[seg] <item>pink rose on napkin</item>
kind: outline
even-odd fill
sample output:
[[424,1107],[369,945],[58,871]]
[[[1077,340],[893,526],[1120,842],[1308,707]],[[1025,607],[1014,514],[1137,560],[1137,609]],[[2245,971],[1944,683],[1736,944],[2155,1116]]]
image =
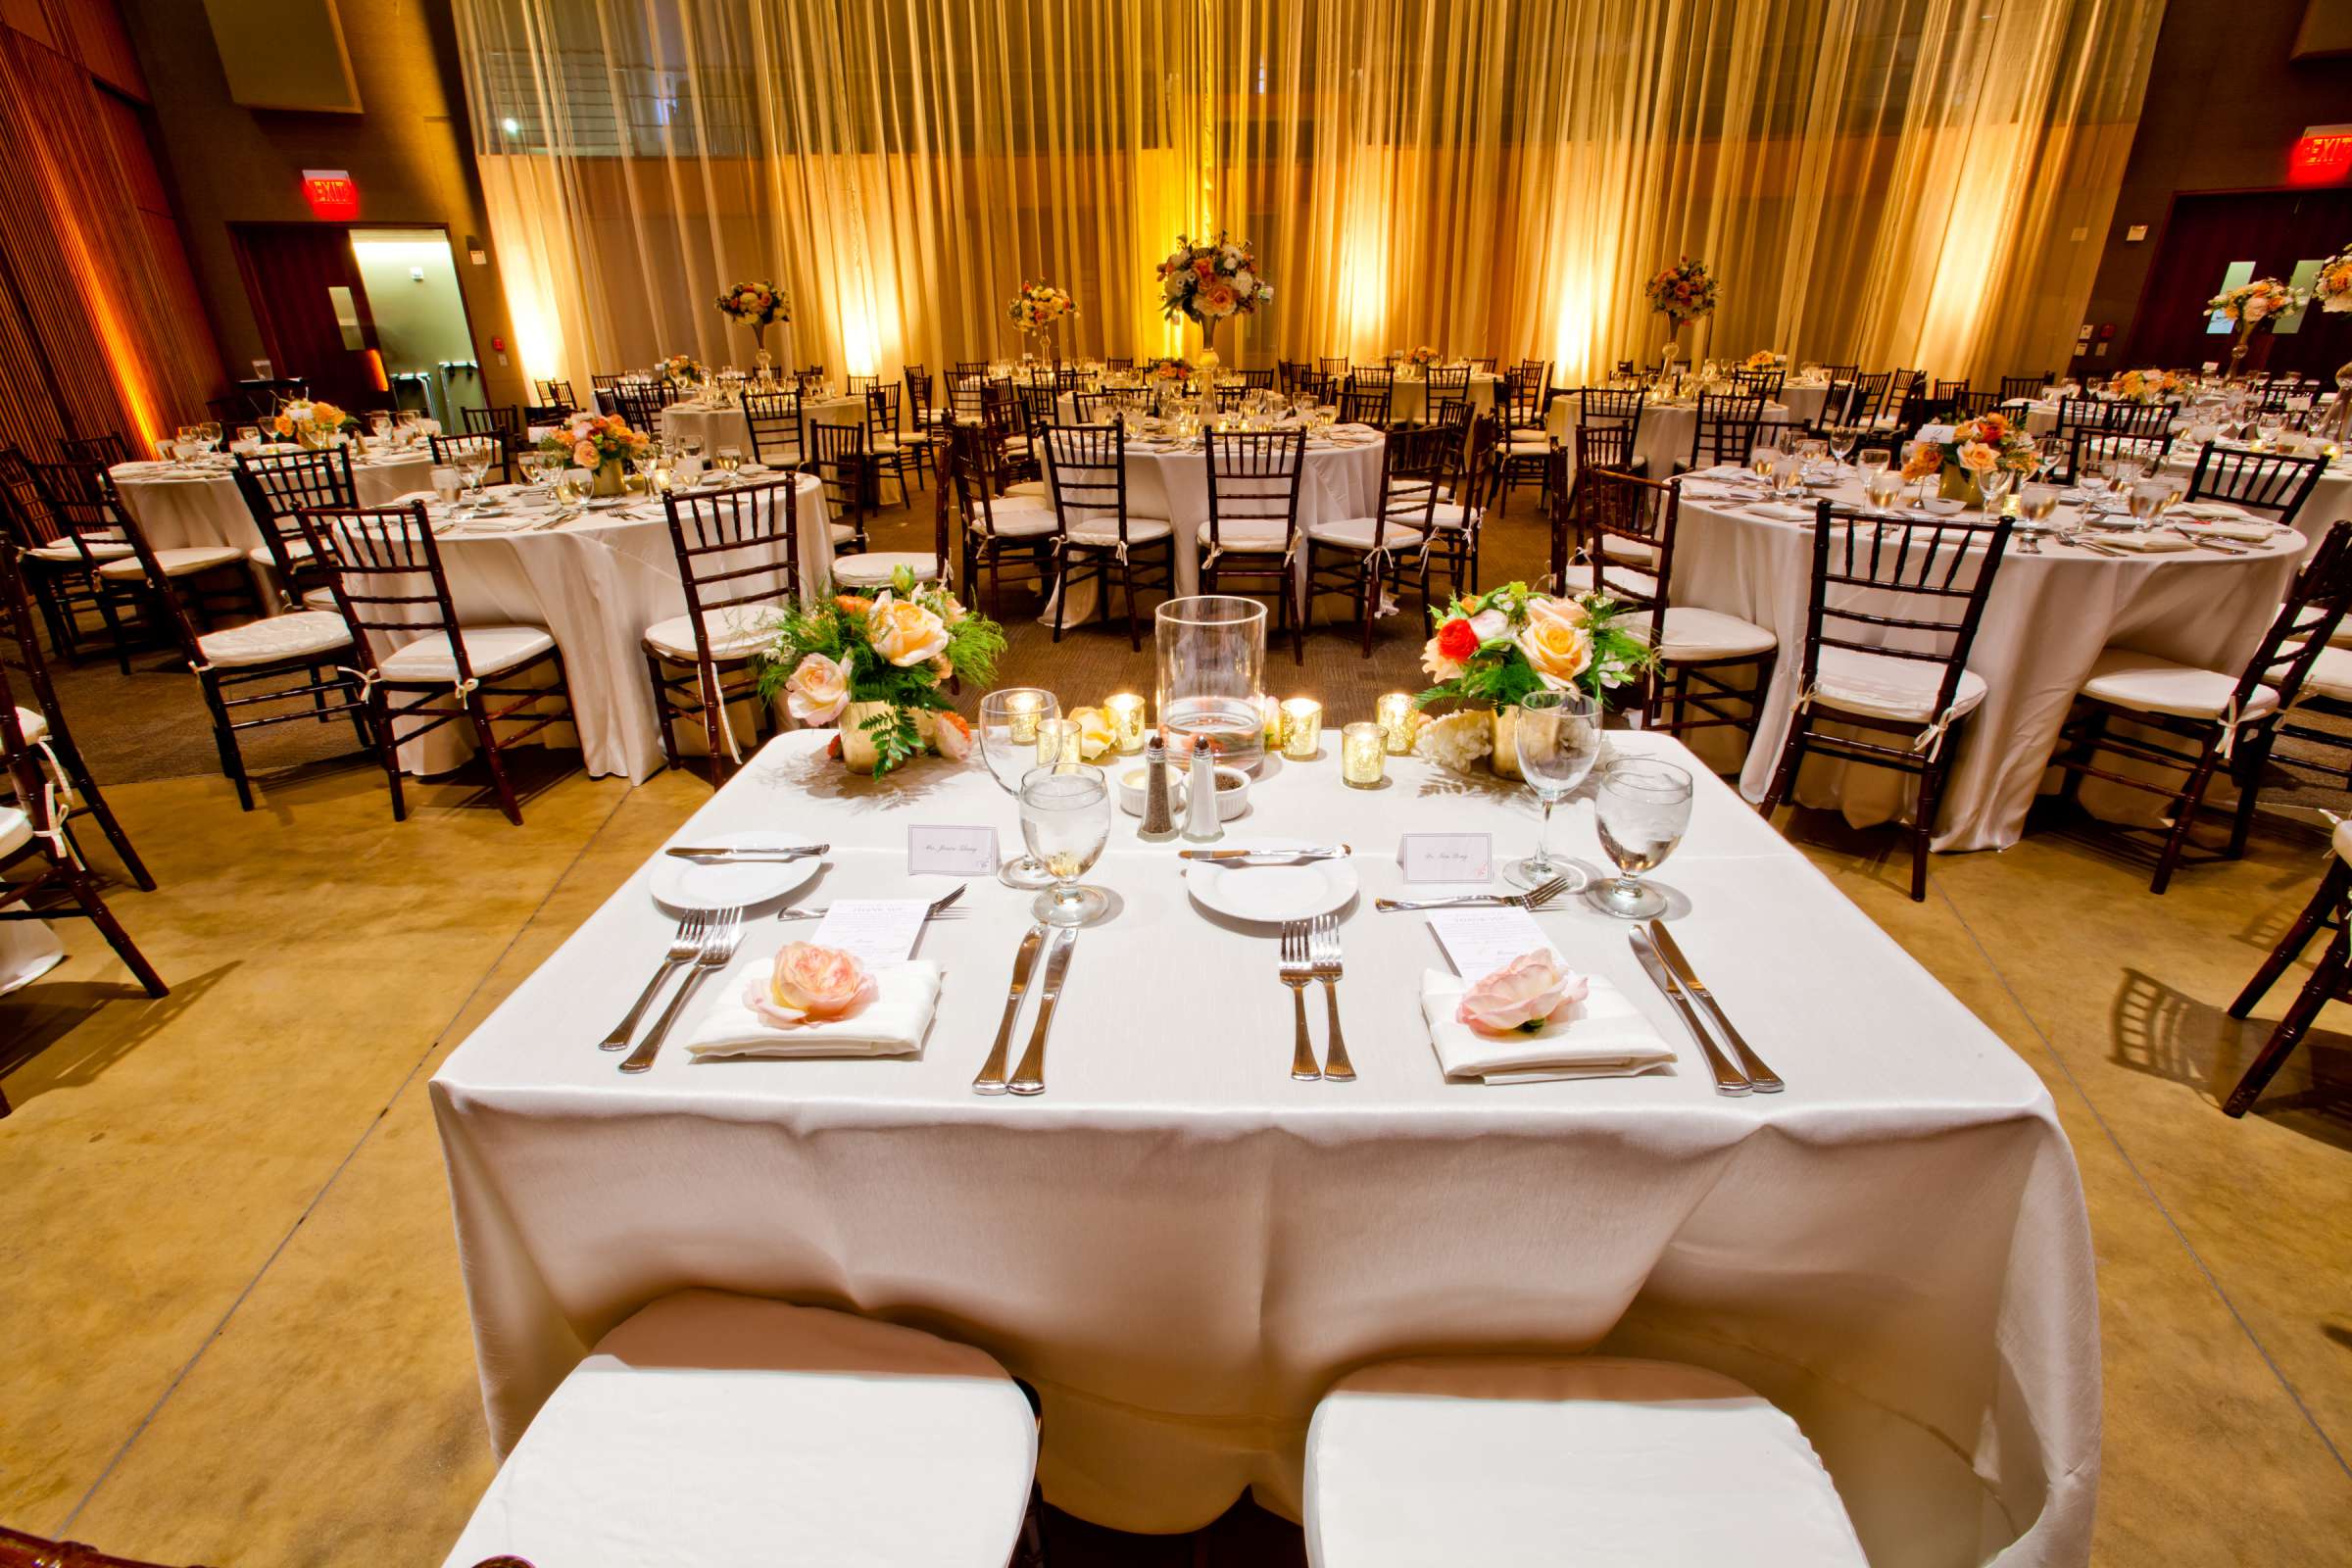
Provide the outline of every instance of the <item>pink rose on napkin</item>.
[[849,673],[840,662],[820,653],[808,654],[787,679],[787,707],[793,717],[803,724],[816,726],[829,723],[840,714],[850,700]]
[[760,1020],[776,1028],[793,1028],[813,1022],[843,1017],[861,1006],[877,993],[874,980],[854,954],[796,941],[780,950],[769,974],[749,980],[743,1002]]
[[1549,950],[1539,950],[1520,956],[1476,982],[1463,995],[1456,1013],[1458,1021],[1484,1033],[1534,1032],[1565,1006],[1585,1001],[1590,990],[1589,978],[1562,968]]

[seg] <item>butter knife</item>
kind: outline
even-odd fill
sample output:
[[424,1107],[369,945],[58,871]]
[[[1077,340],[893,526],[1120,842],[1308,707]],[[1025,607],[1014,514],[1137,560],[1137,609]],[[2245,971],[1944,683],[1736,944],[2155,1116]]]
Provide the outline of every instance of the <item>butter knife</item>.
[[1009,990],[999,1030],[993,1046],[972,1085],[976,1094],[995,1095],[1005,1093],[1004,1073],[1009,1041],[1030,977],[1038,951],[1047,934],[1047,927],[1039,922],[1031,926],[1017,948]]
[[1662,958],[1687,993],[1710,1018],[1739,1059],[1740,1065],[1756,1093],[1780,1093],[1786,1085],[1745,1042],[1689,961],[1668,928],[1656,919],[1647,922],[1646,930]]
[[1018,1095],[1035,1095],[1044,1092],[1044,1059],[1046,1043],[1065,973],[1069,964],[1076,938],[1075,929],[1064,928],[1059,933],[1048,956],[1040,1007],[1032,1033],[1022,1057],[1008,1086],[1011,1093]]
[[1693,1008],[1642,931],[1637,929],[1629,931],[1629,941],[1636,956],[1656,987],[1676,1010],[1694,1043],[1698,1046],[1714,1079],[1717,1093],[1728,1096],[1744,1096],[1754,1088],[1725,1057],[1713,1042]]
[[663,849],[663,855],[705,863],[760,863],[791,860],[826,854],[830,848],[829,843],[797,846],[752,847],[674,846]]

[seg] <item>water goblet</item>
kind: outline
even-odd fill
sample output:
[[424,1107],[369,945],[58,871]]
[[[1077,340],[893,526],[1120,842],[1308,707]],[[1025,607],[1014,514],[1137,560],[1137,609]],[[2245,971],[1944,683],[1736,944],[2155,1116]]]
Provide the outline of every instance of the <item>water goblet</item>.
[[1859,438],[1860,431],[1850,424],[1840,424],[1832,427],[1829,432],[1828,445],[1832,455],[1842,469],[1846,466]]
[[2059,488],[2049,483],[2035,482],[2024,485],[2019,494],[2020,516],[2023,523],[2024,554],[2042,555],[2040,541],[2058,505]]
[[[1598,756],[1601,734],[1599,704],[1582,690],[1546,691],[1532,693],[1521,700],[1511,727],[1521,774],[1541,803],[1543,825],[1533,854],[1506,866],[1505,877],[1522,888],[1535,888],[1567,870],[1551,859],[1547,850],[1549,820],[1554,807],[1567,799],[1589,773]],[[1580,887],[1589,879],[1577,873]]]
[[[977,733],[982,758],[993,777],[1005,792],[1018,796],[1023,778],[1037,766],[1037,741],[1041,724],[1060,717],[1059,704],[1053,693],[1034,686],[995,690],[982,697]],[[1054,881],[1043,861],[1026,852],[1006,859],[1000,868],[999,879],[1007,886],[1028,890],[1044,888]]]
[[1055,926],[1082,926],[1100,918],[1110,906],[1105,890],[1081,884],[1079,880],[1096,863],[1106,844],[1112,814],[1108,787],[1102,769],[1088,764],[1072,767],[1053,766],[1032,768],[1021,780],[1019,792],[1021,828],[1029,853],[1046,866],[1053,886],[1038,895],[1031,911],[1039,921]]
[[2001,514],[2003,504],[2017,479],[2016,470],[1998,466],[1980,475],[1977,480],[1984,515],[1988,524]]
[[1594,798],[1601,847],[1620,870],[1617,879],[1586,889],[1587,900],[1603,912],[1625,919],[1645,919],[1664,910],[1665,899],[1639,879],[1661,864],[1678,845],[1689,825],[1692,792],[1690,775],[1680,766],[1652,760],[1628,758],[1612,764],[1602,775]]
[[2162,509],[2163,503],[2170,493],[2169,483],[2161,479],[2138,479],[2132,483],[2127,494],[2127,504],[2131,515],[2142,531]]

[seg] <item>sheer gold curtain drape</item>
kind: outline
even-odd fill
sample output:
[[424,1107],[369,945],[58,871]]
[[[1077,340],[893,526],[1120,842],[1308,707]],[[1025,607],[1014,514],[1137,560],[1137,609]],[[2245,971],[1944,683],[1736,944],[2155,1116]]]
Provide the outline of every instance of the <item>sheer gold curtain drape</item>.
[[1563,383],[1655,352],[1664,330],[1641,297],[1643,278],[1682,253],[1706,259],[1721,280],[1722,305],[1694,346],[1721,355],[1769,347],[1806,358],[1982,379],[2064,363],[2089,284],[2137,116],[2163,0],[458,0],[474,132],[521,348],[534,374],[622,369],[673,352],[743,363],[751,345],[710,307],[724,282],[766,275],[789,288],[796,316],[779,357],[863,374],[1019,351],[1004,306],[1025,278],[1059,282],[1080,302],[1063,353],[1136,355],[1198,350],[1199,332],[1160,320],[1152,266],[1179,233],[1229,229],[1254,243],[1274,303],[1219,334],[1219,352],[1256,364],[1414,346],[1550,361]]

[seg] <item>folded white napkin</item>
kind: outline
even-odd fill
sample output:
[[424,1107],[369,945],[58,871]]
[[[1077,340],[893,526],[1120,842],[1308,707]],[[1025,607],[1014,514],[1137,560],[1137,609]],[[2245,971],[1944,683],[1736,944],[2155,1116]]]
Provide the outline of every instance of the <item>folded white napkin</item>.
[[1812,521],[1817,514],[1813,508],[1789,503],[1774,502],[1750,504],[1741,510],[1753,515],[1788,521]]
[[935,1009],[941,983],[941,969],[929,961],[913,960],[874,970],[877,996],[853,1016],[781,1030],[763,1021],[744,1003],[742,993],[757,969],[727,974],[721,981],[728,989],[710,1000],[694,1026],[685,1048],[693,1059],[735,1057],[876,1056],[911,1054],[919,1050]]
[[2249,516],[2240,507],[2221,502],[2178,503],[2173,510],[2182,515],[2195,518],[2239,520]]
[[2190,541],[2174,534],[2118,532],[2103,534],[2098,542],[2108,548],[2145,554],[2178,553],[2194,548]]
[[1446,1080],[1508,1083],[1642,1074],[1672,1062],[1676,1054],[1618,989],[1600,976],[1590,976],[1587,1000],[1535,1033],[1512,1032],[1502,1037],[1482,1033],[1459,1021],[1455,1013],[1469,982],[1454,974],[1425,969],[1421,989],[1422,1005],[1435,1050]]
[[2255,543],[2268,542],[2276,531],[2270,523],[2255,518],[2226,517],[2202,522],[2190,522],[2183,525],[2193,527],[2198,533],[2225,539]]

